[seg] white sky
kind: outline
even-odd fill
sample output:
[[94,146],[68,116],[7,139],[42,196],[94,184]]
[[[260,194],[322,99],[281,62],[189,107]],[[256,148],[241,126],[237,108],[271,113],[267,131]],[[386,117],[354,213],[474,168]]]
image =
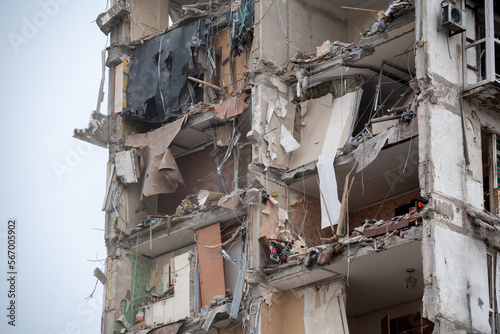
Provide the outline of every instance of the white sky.
[[[0,59],[1,87],[0,92],[2,129],[0,136],[3,153],[0,166],[0,333],[26,333],[55,334],[70,333],[91,334],[100,333],[102,285],[89,304],[84,299],[92,292],[96,280],[93,276],[93,269],[102,265],[86,259],[106,258],[103,232],[92,228],[103,229],[104,217],[101,208],[104,194],[107,150],[94,146],[85,146],[82,142],[71,137],[74,128],[85,128],[96,103],[101,74],[100,51],[105,47],[106,37],[93,21],[106,7],[106,0],[26,0],[22,1],[1,1],[0,6]],[[9,300],[7,296],[7,252],[6,235],[8,218],[18,218],[17,235],[17,308],[16,327],[7,325],[7,309]],[[53,168],[53,164],[69,168],[59,181]],[[106,113],[106,96],[101,111]],[[19,45],[11,41],[12,37],[18,38]],[[29,24],[35,24],[35,29],[29,29]],[[70,152],[78,154],[76,159]]]

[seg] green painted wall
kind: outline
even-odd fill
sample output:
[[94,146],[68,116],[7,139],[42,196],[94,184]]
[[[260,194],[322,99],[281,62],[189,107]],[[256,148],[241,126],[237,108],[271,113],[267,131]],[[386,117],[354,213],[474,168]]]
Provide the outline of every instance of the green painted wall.
[[[127,312],[126,311],[126,301],[122,300],[120,304],[122,311],[125,315],[126,319],[132,326],[136,324],[135,318],[141,303],[145,302],[145,297],[150,295],[151,293],[155,293],[155,287],[148,291],[146,288],[146,284],[151,280],[151,261],[147,259],[130,254],[125,255],[131,262],[131,284],[130,293],[131,303],[132,303]],[[116,329],[116,322],[115,327]]]

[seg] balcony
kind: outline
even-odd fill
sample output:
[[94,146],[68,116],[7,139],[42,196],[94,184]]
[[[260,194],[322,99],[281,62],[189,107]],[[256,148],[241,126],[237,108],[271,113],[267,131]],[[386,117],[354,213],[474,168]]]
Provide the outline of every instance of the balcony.
[[496,59],[500,56],[500,4],[496,3],[492,0],[478,0],[466,6],[467,28],[464,44],[464,97],[478,99],[481,104],[496,110],[500,97],[500,60]]

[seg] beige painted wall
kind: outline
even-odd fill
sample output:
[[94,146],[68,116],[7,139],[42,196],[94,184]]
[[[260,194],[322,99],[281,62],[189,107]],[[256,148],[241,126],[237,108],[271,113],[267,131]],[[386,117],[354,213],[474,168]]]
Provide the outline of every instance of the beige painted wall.
[[[257,57],[283,63],[291,58],[299,51],[310,53],[316,52],[316,47],[321,45],[325,40],[336,41],[344,41],[346,36],[346,22],[338,18],[330,11],[334,7],[324,4],[328,2],[296,0],[282,1],[262,0],[256,3],[256,28],[255,33],[258,40],[257,46],[258,50]],[[262,15],[266,16],[261,20]]]
[[160,31],[168,27],[169,21],[169,0],[130,0],[131,19],[130,38],[132,40],[136,40],[140,38]]
[[271,302],[269,307],[266,303],[262,303],[261,312],[261,334],[287,334],[292,333],[297,334],[306,333],[304,334],[329,333],[342,334],[350,333],[347,329],[347,320],[345,316],[345,297],[342,283],[331,283],[312,287],[308,287],[291,291],[279,291],[271,298],[266,299]]

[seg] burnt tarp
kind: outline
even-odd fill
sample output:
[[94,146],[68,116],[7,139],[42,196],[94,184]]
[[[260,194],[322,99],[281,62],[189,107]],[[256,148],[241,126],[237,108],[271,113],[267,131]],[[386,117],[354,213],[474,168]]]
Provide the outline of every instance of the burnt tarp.
[[203,74],[203,66],[199,63],[204,61],[204,54],[199,52],[199,48],[206,45],[208,19],[203,17],[180,26],[137,47],[132,53],[132,60],[129,71],[127,89],[127,105],[123,115],[128,118],[151,123],[164,123],[176,117],[189,108],[190,104],[202,100],[202,89],[196,88],[194,83],[188,81],[187,77],[192,76],[198,78]]

